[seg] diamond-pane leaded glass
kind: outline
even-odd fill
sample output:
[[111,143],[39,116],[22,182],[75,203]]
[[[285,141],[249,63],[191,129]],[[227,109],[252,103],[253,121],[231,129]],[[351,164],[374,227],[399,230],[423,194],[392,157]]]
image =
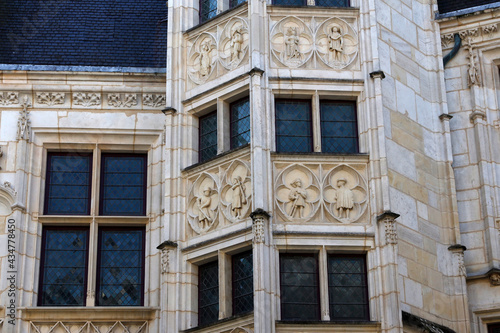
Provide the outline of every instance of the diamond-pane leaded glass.
[[358,153],[358,135],[355,104],[350,102],[322,101],[320,109],[322,146],[322,151],[332,153]]
[[236,315],[252,311],[254,306],[253,299],[253,259],[252,250],[232,257],[232,263],[233,275],[232,279],[233,283],[233,315]]
[[307,5],[307,0],[273,0],[273,4],[276,5],[285,5],[296,6]]
[[233,8],[245,2],[247,2],[247,0],[230,0],[230,8]]
[[89,215],[91,170],[91,163],[92,159],[90,154],[62,154],[48,153],[47,176],[47,182],[46,199],[45,214],[50,215]]
[[278,152],[312,152],[312,132],[311,109],[309,101],[289,100],[276,100],[276,147]]
[[200,162],[205,161],[217,155],[217,112],[213,112],[205,116],[199,118],[199,124],[199,158]]
[[217,14],[217,0],[200,0],[200,8],[199,12],[200,16],[200,23],[202,23],[216,16]]
[[199,326],[201,326],[215,322],[218,320],[219,304],[219,294],[218,271],[218,262],[211,262],[213,263],[206,264],[199,267]]
[[348,7],[349,5],[349,0],[315,0],[315,4],[316,6],[335,7]]
[[364,257],[350,256],[328,256],[328,280],[329,292],[330,314],[331,319],[368,320],[369,316],[368,311],[367,289],[366,278],[365,261]]
[[129,215],[138,216],[145,215],[146,174],[146,155],[142,154],[138,155],[121,155],[103,154],[102,157],[101,212],[102,215]]
[[144,245],[144,229],[101,229],[99,243],[99,256],[97,301],[99,306],[141,306],[143,293]]
[[281,296],[281,306],[282,320],[319,320],[319,289],[317,260],[315,256],[309,255],[281,254],[280,258]]
[[75,228],[67,230],[47,228],[43,232],[43,243],[41,275],[41,294],[39,300],[39,304],[43,306],[85,306],[86,289],[88,230],[78,229]]
[[231,117],[231,149],[233,149],[244,145],[250,142],[250,105],[249,100],[250,99],[246,98],[233,103],[232,103],[230,107]]

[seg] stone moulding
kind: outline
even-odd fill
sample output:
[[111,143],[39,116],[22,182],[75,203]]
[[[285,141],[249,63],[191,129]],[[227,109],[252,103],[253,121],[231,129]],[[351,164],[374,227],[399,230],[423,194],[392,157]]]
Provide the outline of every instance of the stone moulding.
[[12,92],[8,91],[10,92],[0,92],[0,105],[4,106],[15,105],[19,104],[19,93],[17,92]]
[[109,94],[108,95],[108,105],[117,108],[122,107],[129,108],[137,105],[138,104],[137,99],[137,94],[127,93],[123,94],[117,93],[111,93]]
[[28,111],[28,107],[31,107],[32,105],[29,99],[29,97],[25,96],[21,105],[22,105],[23,109],[20,111],[20,115],[19,116],[18,121],[17,140],[27,140],[29,143],[30,137],[31,125],[31,121],[29,118],[30,111]]
[[36,102],[39,104],[44,104],[48,106],[52,106],[57,105],[64,104],[65,100],[65,93],[53,92],[38,92],[34,95],[36,95]]
[[120,321],[105,323],[107,322],[96,322],[88,321],[83,323],[67,322],[58,321],[54,323],[38,322],[30,322],[30,327],[36,332],[41,332],[54,333],[62,330],[66,332],[73,332],[76,327],[77,332],[106,333],[148,333],[148,321],[138,322],[132,322]]
[[143,97],[143,105],[155,108],[161,107],[166,105],[166,95],[164,94],[144,94]]
[[403,326],[407,326],[414,327],[418,328],[422,330],[422,332],[429,333],[456,333],[455,331],[447,327],[438,324],[420,317],[409,313],[404,311],[402,311]]
[[83,107],[87,107],[100,106],[101,102],[101,94],[99,93],[83,93],[79,92],[77,93],[73,93],[73,101],[74,105],[78,105]]

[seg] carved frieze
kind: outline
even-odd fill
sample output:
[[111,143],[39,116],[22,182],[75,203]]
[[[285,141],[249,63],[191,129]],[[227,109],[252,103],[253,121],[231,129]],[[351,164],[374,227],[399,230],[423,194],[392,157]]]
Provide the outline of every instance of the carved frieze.
[[99,106],[101,103],[101,94],[99,93],[84,93],[78,92],[80,93],[73,93],[73,101],[74,105],[78,105],[84,107],[88,107]]
[[31,330],[34,332],[90,332],[113,333],[144,333],[148,332],[148,321],[95,321],[77,322],[71,321],[67,322],[59,321],[57,322],[30,322]]
[[143,105],[155,108],[158,108],[166,105],[166,95],[164,94],[144,94],[143,97]]
[[15,92],[0,92],[0,105],[5,106],[11,105],[15,105],[19,104],[19,93]]
[[117,108],[121,107],[128,108],[135,106],[138,104],[137,99],[137,94],[129,93],[122,94],[118,93],[111,93],[107,95],[109,96],[107,101],[109,106]]
[[[331,222],[348,224],[358,222],[367,210],[368,190],[365,178],[359,171],[345,164],[336,165],[324,164],[289,164],[281,169],[281,163],[275,163],[275,170],[276,174],[275,181],[275,202],[280,221],[286,222]],[[360,171],[365,172],[364,168]]]
[[188,222],[192,231],[197,234],[203,234],[215,229],[221,227],[244,221],[249,219],[251,208],[252,193],[250,169],[248,162],[238,159],[224,163],[224,164],[204,171],[191,177],[188,195]]
[[49,106],[64,104],[65,100],[65,93],[51,92],[37,92],[36,95],[36,102],[39,104],[43,104]]

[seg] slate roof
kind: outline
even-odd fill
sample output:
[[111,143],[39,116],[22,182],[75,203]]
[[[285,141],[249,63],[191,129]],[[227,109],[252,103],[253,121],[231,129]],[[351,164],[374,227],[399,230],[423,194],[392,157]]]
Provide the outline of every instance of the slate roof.
[[89,66],[153,68],[166,68],[167,26],[167,11],[166,0],[0,0],[0,64],[50,65],[57,66]]
[[438,7],[439,13],[445,13],[457,11],[473,7],[486,5],[491,4],[498,2],[498,0],[438,0]]

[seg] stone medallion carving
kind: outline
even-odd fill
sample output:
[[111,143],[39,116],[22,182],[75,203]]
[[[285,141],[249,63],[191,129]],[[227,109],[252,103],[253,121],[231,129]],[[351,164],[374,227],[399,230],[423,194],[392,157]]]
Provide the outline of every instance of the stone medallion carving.
[[248,52],[249,36],[248,28],[246,23],[242,18],[234,17],[227,22],[221,34],[219,41],[219,58],[221,63],[225,68],[230,70],[236,68],[242,61]]
[[313,50],[313,35],[309,27],[300,19],[296,17],[290,16],[278,22],[273,28],[271,32],[271,50],[273,55],[284,65],[288,67],[295,68],[302,66],[312,56]]
[[250,167],[241,161],[235,160],[228,168],[222,180],[221,201],[223,215],[231,222],[238,222],[248,217],[251,210],[251,196],[252,190],[251,186]]
[[217,54],[216,39],[212,34],[204,32],[195,41],[188,53],[188,75],[195,83],[200,84],[205,83],[214,71],[216,66]]
[[319,27],[316,33],[315,40],[316,51],[320,59],[328,66],[335,69],[341,69],[347,67],[355,59],[358,52],[358,38],[356,33],[354,30],[348,23],[341,19],[337,18],[331,18],[322,23]]
[[276,181],[276,199],[278,208],[281,214],[288,220],[295,221],[308,220],[313,217],[318,209],[320,200],[320,188],[318,179],[309,169],[301,165],[292,165],[283,171],[278,177]]
[[216,221],[218,216],[219,195],[218,190],[218,183],[214,177],[206,173],[202,173],[196,180],[191,187],[189,197],[191,198],[188,204],[188,221],[193,230],[198,234],[205,233],[214,227]]
[[359,219],[366,209],[367,205],[367,184],[361,175],[355,170],[346,165],[340,165],[329,172],[326,176],[323,191],[326,210],[338,221],[344,223],[351,223]]

